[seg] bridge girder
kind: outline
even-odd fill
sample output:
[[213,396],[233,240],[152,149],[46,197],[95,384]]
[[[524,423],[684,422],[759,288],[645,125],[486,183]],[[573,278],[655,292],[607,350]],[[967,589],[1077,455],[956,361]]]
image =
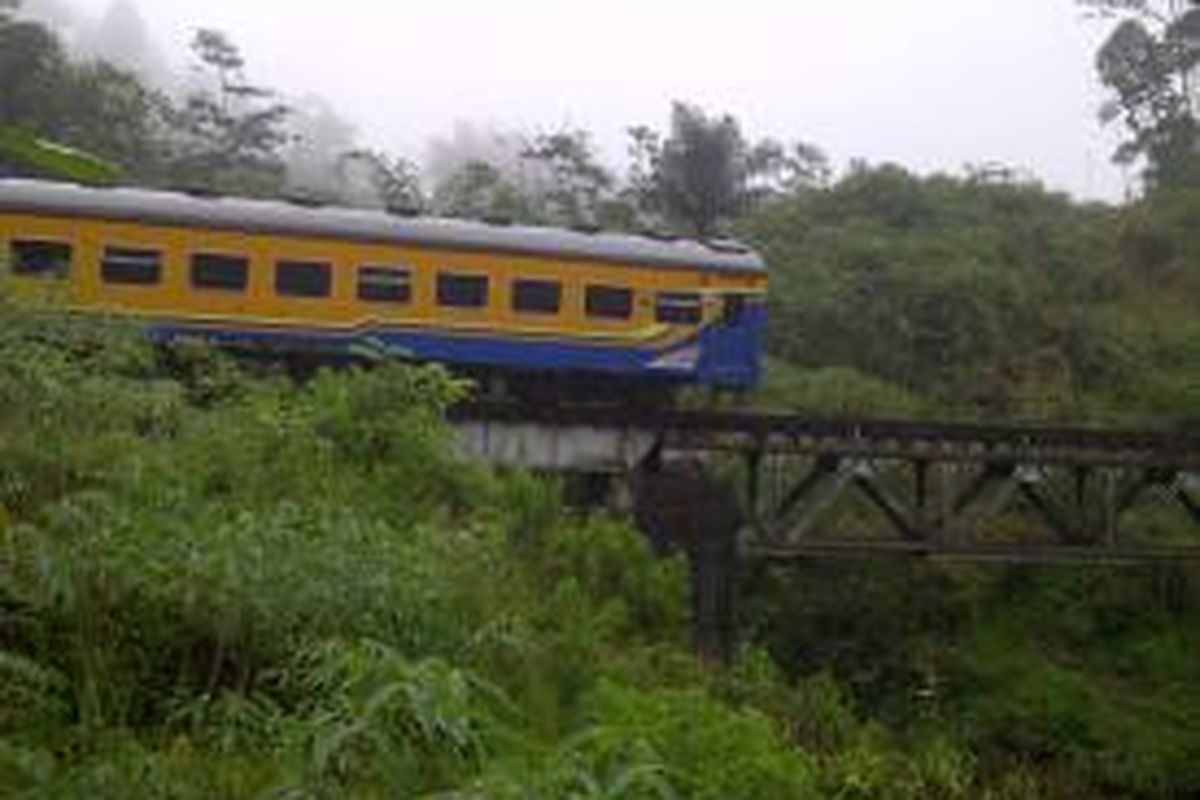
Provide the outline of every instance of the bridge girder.
[[502,463],[559,471],[596,471],[628,475],[677,462],[695,462],[737,488],[742,521],[737,537],[740,556],[780,559],[879,553],[982,560],[1121,561],[1200,559],[1200,436],[1167,432],[1113,431],[1072,428],[813,418],[797,415],[578,408],[567,409],[482,406],[455,411],[470,450]]
[[744,555],[778,559],[877,553],[991,561],[1103,561],[1200,560],[1200,507],[1192,490],[1192,474],[1158,467],[1108,465],[1019,463],[1007,460],[943,461],[927,457],[888,456],[881,458],[824,454],[809,456],[748,456],[745,502],[746,522],[738,536]]

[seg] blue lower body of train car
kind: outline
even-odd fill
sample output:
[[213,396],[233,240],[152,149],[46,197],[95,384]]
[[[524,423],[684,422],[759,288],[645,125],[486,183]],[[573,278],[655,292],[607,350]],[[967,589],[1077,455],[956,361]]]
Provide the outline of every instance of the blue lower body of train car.
[[718,320],[700,327],[691,337],[666,345],[600,343],[561,337],[506,336],[500,331],[461,332],[433,327],[403,327],[369,324],[350,329],[254,325],[229,322],[219,323],[161,319],[150,326],[150,335],[159,342],[198,337],[233,349],[347,360],[359,357],[390,357],[421,362],[435,362],[473,369],[492,369],[510,372],[623,378],[634,383],[669,385],[691,384],[721,389],[742,390],[752,387],[760,377],[766,322],[766,304],[748,303],[735,320]]

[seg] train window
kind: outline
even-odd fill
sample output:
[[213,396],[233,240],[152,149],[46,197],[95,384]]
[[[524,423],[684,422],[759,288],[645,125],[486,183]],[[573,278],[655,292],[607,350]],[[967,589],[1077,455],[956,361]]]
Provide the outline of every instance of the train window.
[[161,279],[162,257],[160,251],[147,249],[119,247],[106,247],[101,262],[101,277],[105,283],[129,285],[148,285],[157,284]]
[[199,288],[243,292],[248,284],[249,261],[243,257],[205,253],[195,253],[191,259],[191,283],[193,287]]
[[701,298],[698,293],[684,292],[662,292],[657,295],[656,302],[656,320],[661,323],[694,325],[699,323],[702,318]]
[[357,295],[360,300],[371,302],[406,303],[410,302],[412,293],[411,280],[411,270],[403,268],[372,266],[361,266],[358,271]]
[[29,277],[46,277],[61,278],[67,276],[72,258],[72,247],[66,243],[41,240],[13,240],[10,245],[11,270],[14,274]]
[[633,303],[633,291],[628,288],[602,285],[590,285],[586,288],[585,301],[586,314],[591,317],[614,319],[627,319],[632,315]]
[[440,273],[437,278],[437,300],[439,305],[452,307],[473,308],[481,308],[487,305],[488,291],[488,276],[449,273]]
[[560,310],[562,289],[560,282],[545,280],[522,279],[514,281],[512,289],[512,310],[520,312],[550,314],[557,314]]
[[281,296],[316,298],[327,297],[331,294],[332,284],[332,270],[330,264],[321,262],[293,261],[278,261],[275,267],[275,292]]

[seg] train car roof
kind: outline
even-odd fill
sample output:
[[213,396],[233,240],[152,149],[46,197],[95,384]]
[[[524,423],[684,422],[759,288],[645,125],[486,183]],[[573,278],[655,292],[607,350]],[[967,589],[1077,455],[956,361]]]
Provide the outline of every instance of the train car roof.
[[445,218],[401,215],[381,211],[303,204],[295,202],[212,196],[131,188],[102,188],[36,180],[0,178],[0,212],[30,213],[269,234],[352,240],[366,242],[607,261],[625,264],[740,272],[764,272],[766,268],[760,256],[748,247],[732,240],[697,241],[629,234],[501,224]]

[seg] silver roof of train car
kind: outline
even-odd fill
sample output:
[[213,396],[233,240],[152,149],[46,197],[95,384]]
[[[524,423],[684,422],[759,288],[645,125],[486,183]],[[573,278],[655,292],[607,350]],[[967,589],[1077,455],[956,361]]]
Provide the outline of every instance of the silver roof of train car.
[[399,215],[378,211],[229,197],[216,197],[130,188],[99,188],[35,180],[0,179],[0,211],[20,212],[263,233],[339,239],[476,251],[496,251],[552,257],[571,257],[641,265],[696,268],[740,272],[763,272],[766,266],[759,255],[746,246],[730,241],[711,242],[615,233],[592,233],[563,229],[500,224],[444,218]]

